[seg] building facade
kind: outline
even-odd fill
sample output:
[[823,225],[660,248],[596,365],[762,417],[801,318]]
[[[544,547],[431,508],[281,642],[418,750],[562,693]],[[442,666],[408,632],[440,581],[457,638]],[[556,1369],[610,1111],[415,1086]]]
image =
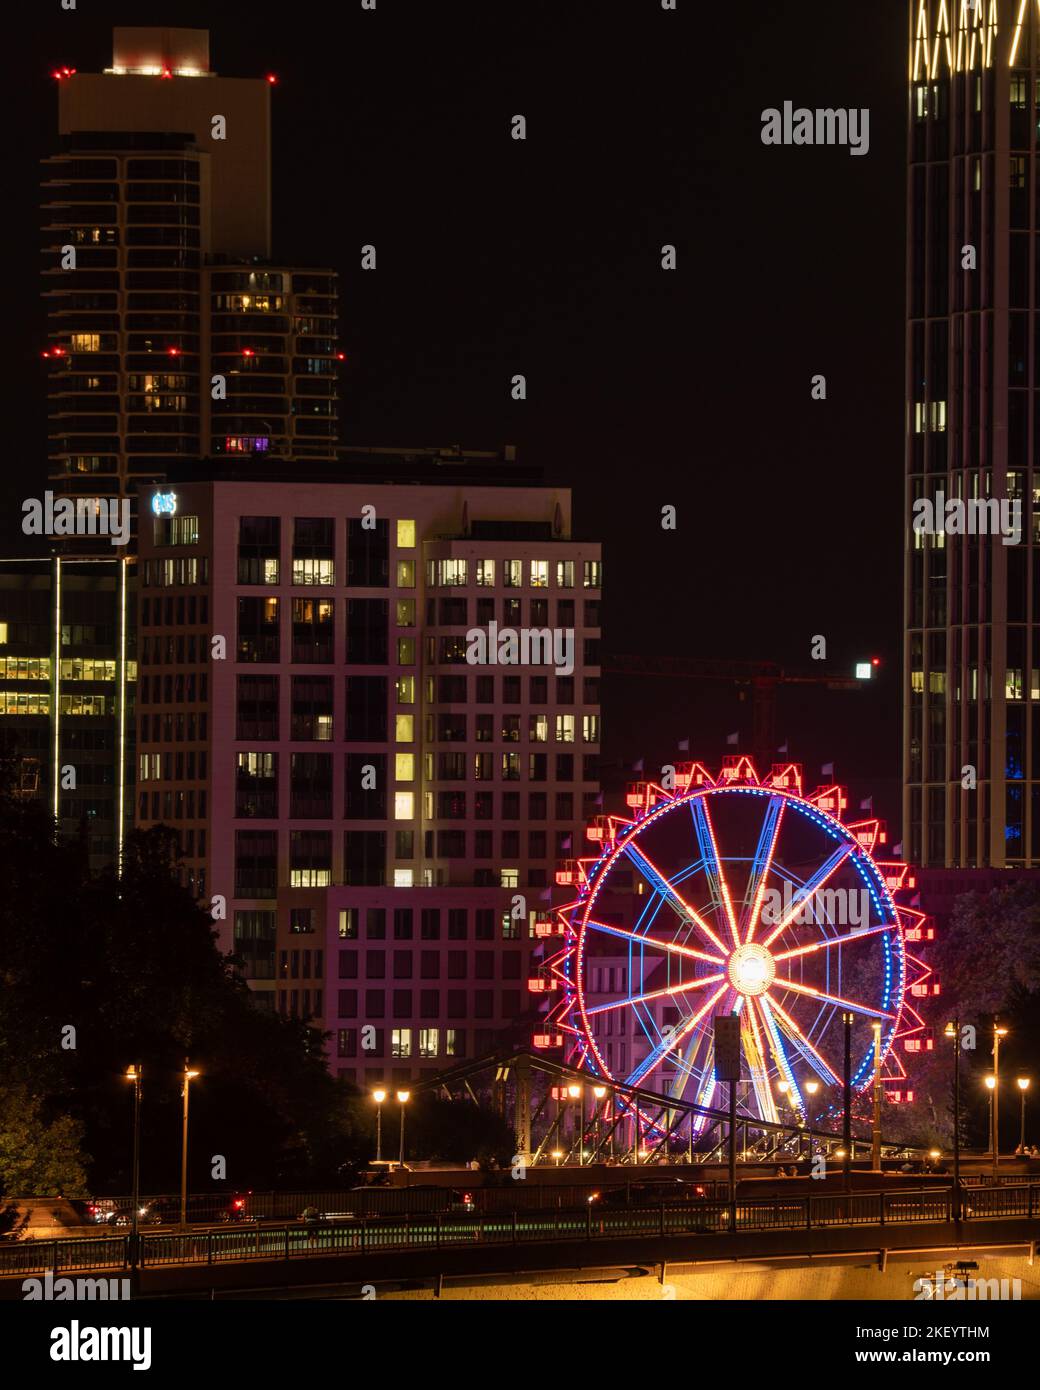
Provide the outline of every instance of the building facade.
[[[987,0],[975,6],[940,0],[910,0],[909,14],[908,226],[906,372],[906,537],[904,688],[904,843],[911,862],[930,867],[1025,867],[1040,864],[1040,479],[1038,463],[1038,200],[1036,146],[1040,104],[1040,15],[1019,0]],[[993,524],[1000,506],[1007,506],[997,535]]]
[[[243,954],[260,1004],[321,1022],[336,1035],[344,1072],[360,1075],[376,1067],[375,1056],[354,1061],[350,1034],[372,1025],[391,1064],[439,1063],[506,1031],[527,1014],[526,978],[537,913],[547,908],[557,861],[584,850],[584,829],[598,802],[601,547],[573,539],[567,489],[491,484],[481,486],[273,481],[270,477],[193,479],[142,490],[140,553],[137,824],[170,823],[180,831],[186,883],[218,912],[224,945]],[[465,989],[483,991],[473,1016],[452,1013]],[[365,1013],[386,992],[383,1014]],[[441,975],[424,975],[436,953]]]
[[115,29],[112,67],[101,74],[58,72],[60,150],[44,161],[42,258],[47,319],[46,361],[49,377],[51,474],[56,492],[91,497],[129,493],[139,479],[158,479],[187,459],[254,456],[259,460],[334,460],[338,434],[338,281],[333,271],[285,266],[271,260],[270,80],[222,78],[209,70],[208,33],[197,29]]
[[123,557],[106,559],[55,556],[51,559],[0,561],[0,741],[12,790],[47,807],[66,840],[81,839],[91,870],[98,871],[118,861],[121,837],[132,822],[133,805],[128,786],[134,763],[136,648],[132,619],[136,598],[132,563]]

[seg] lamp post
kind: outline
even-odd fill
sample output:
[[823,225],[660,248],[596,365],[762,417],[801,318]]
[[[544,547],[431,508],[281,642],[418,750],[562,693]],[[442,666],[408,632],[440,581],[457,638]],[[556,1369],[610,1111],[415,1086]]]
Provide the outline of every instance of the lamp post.
[[1027,1077],[1018,1077],[1016,1083],[1020,1091],[1021,1107],[1020,1134],[1020,1146],[1024,1155],[1025,1147],[1025,1137],[1026,1095],[1031,1083],[1031,1079]]
[[992,1095],[993,1109],[993,1176],[997,1179],[999,1166],[999,1052],[1001,1038],[1006,1037],[1009,1030],[995,1021],[993,1027],[993,1056],[994,1062]]
[[[808,1158],[811,1164],[813,1156],[813,1143],[811,1131],[811,1121],[809,1113],[808,1106],[806,1106],[806,1128],[808,1152]],[[808,1080],[804,1086],[805,1091],[810,1098],[815,1097],[820,1088],[820,1082],[813,1080]]]
[[140,1184],[139,1180],[140,1164],[140,1111],[143,1068],[141,1062],[128,1066],[125,1076],[132,1083],[134,1100],[133,1119],[132,1194],[131,1231],[131,1266],[136,1267],[138,1260],[138,1243]]
[[960,1025],[958,1019],[947,1023],[944,1030],[944,1036],[953,1041],[954,1053],[954,1100],[953,1133],[954,1184],[953,1199],[953,1214],[955,1222],[961,1218],[960,1166],[960,1055],[961,1046],[960,1037]]
[[579,1166],[583,1165],[584,1119],[584,1088],[577,1084],[570,1084],[567,1088],[567,1096],[573,1102],[579,1102],[577,1123],[578,1133],[578,1154]]
[[410,1091],[406,1089],[400,1089],[395,1093],[400,1109],[400,1135],[399,1158],[399,1167],[404,1168],[405,1146],[405,1107],[410,1098]]
[[601,1145],[602,1123],[602,1104],[607,1092],[607,1088],[601,1085],[593,1086],[593,1095],[596,1102],[594,1135],[595,1139],[594,1155],[598,1155]]
[[182,1228],[187,1226],[187,1198],[188,1138],[190,1082],[199,1076],[199,1072],[190,1068],[189,1059],[185,1058],[182,1080],[182,1096],[183,1100],[180,1211],[180,1224]]
[[989,1107],[988,1124],[993,1176],[997,1176],[998,1161],[996,1149],[994,1114],[994,1101],[997,1085],[997,1079],[992,1073],[984,1077],[984,1083],[989,1092]]
[[852,1154],[853,1149],[852,1130],[852,1073],[851,1052],[853,1013],[845,1011],[843,1015],[844,1048],[843,1089],[843,1175],[845,1191],[851,1190]]
[[882,1030],[880,1021],[875,1021],[872,1026],[874,1050],[873,1113],[872,1130],[872,1170],[880,1173],[882,1169],[881,1152],[881,1114],[882,1092],[881,1070],[882,1060]]
[[376,1106],[376,1142],[377,1150],[375,1160],[378,1163],[382,1161],[382,1126],[381,1121],[382,1107],[387,1097],[387,1091],[380,1087],[373,1090],[372,1096]]

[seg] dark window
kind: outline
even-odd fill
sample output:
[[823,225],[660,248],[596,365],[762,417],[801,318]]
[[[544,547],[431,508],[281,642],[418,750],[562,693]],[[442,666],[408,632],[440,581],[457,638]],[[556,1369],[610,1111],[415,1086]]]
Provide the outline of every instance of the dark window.
[[332,754],[306,752],[291,754],[290,815],[292,819],[331,819],[333,814]]
[[294,741],[332,741],[334,730],[333,678],[324,676],[293,676],[292,680],[291,737]]
[[[344,831],[344,883],[349,886],[382,886],[385,881],[386,849],[386,833],[382,831]],[[370,924],[367,933],[370,938],[372,933]],[[371,910],[368,918],[371,924]]]
[[345,739],[349,742],[387,742],[387,679],[380,676],[348,676],[346,684],[346,728]]
[[376,519],[373,527],[364,526],[362,518],[349,518],[347,524],[347,585],[354,587],[387,587],[389,579],[389,521],[384,518]]
[[276,893],[277,877],[277,834],[273,831],[238,831],[235,838],[235,896],[241,898],[255,898],[274,897]]
[[386,665],[388,658],[388,601],[384,599],[369,599],[351,598],[347,600],[346,653],[346,662],[351,665]]
[[354,820],[374,820],[385,819],[387,812],[387,759],[384,753],[355,753],[345,755],[345,795],[344,818]]
[[280,653],[279,642],[279,612],[278,599],[273,597],[239,597],[238,602],[238,626],[237,649],[238,660],[242,662],[278,662]]

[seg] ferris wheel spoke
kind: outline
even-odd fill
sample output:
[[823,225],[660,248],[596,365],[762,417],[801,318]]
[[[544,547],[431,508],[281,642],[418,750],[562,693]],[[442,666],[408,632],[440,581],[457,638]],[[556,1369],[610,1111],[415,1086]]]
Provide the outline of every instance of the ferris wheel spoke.
[[774,998],[769,1001],[783,1030],[796,1048],[822,1079],[832,1085],[840,1085],[840,1080],[837,1075],[791,1017]]
[[719,966],[725,964],[725,956],[713,956],[674,942],[669,942],[595,920],[590,920],[587,925],[591,929],[641,945],[647,945],[663,952]]
[[778,976],[773,981],[772,988],[788,989],[798,994],[838,1006],[869,1017],[890,1020],[896,1017],[892,1013],[873,1009],[863,1004]]
[[829,857],[810,879],[800,889],[790,907],[762,944],[767,947],[786,929],[812,898],[834,874],[854,851],[855,846],[851,844],[842,844]]
[[720,982],[726,978],[723,974],[715,974],[699,979],[634,996],[630,996],[605,1004],[597,1005],[586,1009],[587,1015],[593,1016],[647,1002],[655,999],[682,994]]
[[776,844],[783,817],[784,803],[780,797],[771,797],[768,803],[745,895],[743,918],[741,922],[742,940],[747,943],[753,939],[758,923],[762,900],[772,866]]
[[729,888],[721,864],[715,835],[708,807],[703,797],[691,803],[691,812],[707,878],[715,901],[722,904],[734,947],[740,944],[739,930]]
[[789,1092],[795,1100],[795,1109],[803,1110],[803,1100],[783,1040],[772,1006],[767,995],[762,995],[757,1001],[771,1046],[772,1054],[778,1070],[788,1087]]
[[634,1069],[627,1079],[629,1085],[636,1085],[688,1036],[701,1020],[727,991],[729,985],[723,984],[709,1000],[702,1006],[700,1010],[684,1023],[681,1029],[654,1047],[640,1065]]
[[759,1115],[768,1120],[776,1121],[778,1117],[768,1078],[767,1060],[756,1006],[757,1000],[750,995],[747,999],[747,1006],[742,1012],[742,1031],[744,1038],[744,1048],[758,1105]]
[[774,954],[773,959],[778,962],[814,953],[818,951],[850,944],[874,936],[898,929],[898,923],[889,923],[881,926],[860,931],[854,931],[841,936],[817,941],[801,947]]
[[723,955],[727,954],[727,949],[713,930],[703,918],[678,892],[671,881],[653,864],[645,853],[629,841],[625,848],[625,852],[640,872],[657,892],[685,919],[692,925],[696,926],[701,932]]

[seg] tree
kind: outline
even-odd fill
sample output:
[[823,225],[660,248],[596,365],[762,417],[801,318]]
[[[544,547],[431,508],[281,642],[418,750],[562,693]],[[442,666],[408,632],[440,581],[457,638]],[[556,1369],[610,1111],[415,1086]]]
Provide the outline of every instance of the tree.
[[83,1196],[87,1191],[82,1142],[82,1126],[65,1114],[48,1119],[44,1100],[20,1082],[12,1085],[0,1085],[0,1196],[33,1196],[62,1194],[71,1197]]

